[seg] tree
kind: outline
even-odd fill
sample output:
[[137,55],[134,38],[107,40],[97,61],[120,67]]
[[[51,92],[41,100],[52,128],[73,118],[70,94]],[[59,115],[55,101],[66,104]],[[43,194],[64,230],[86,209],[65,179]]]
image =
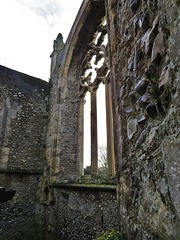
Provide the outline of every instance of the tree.
[[105,146],[99,146],[98,157],[98,166],[99,174],[107,174],[108,172],[108,162],[107,151],[107,147]]
[[[98,173],[101,174],[107,174],[108,172],[108,162],[107,151],[107,147],[105,146],[99,146],[98,157]],[[84,169],[84,175],[91,175],[91,166],[86,166]]]

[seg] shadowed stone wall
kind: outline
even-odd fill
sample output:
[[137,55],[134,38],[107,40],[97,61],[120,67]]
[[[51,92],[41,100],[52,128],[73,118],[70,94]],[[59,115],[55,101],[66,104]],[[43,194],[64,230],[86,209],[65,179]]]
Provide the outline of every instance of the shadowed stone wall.
[[68,240],[73,239],[85,239],[90,240],[97,235],[98,235],[104,230],[109,228],[119,230],[118,211],[116,191],[115,189],[107,191],[101,187],[103,189],[88,186],[84,187],[75,185],[73,186],[56,186],[52,188],[54,189],[52,201],[48,204],[43,207],[44,216],[50,216],[43,219],[43,225],[45,229],[43,239],[64,239]]
[[179,210],[179,204],[177,199],[180,199],[179,182],[179,145],[180,141],[179,134],[179,120],[180,116],[179,107],[179,83],[180,75],[179,68],[180,60],[179,49],[180,43],[179,39],[180,35],[179,19],[180,8],[179,1],[145,1],[141,0],[127,1],[116,1],[111,0],[106,2],[111,66],[111,82],[113,91],[115,147],[116,157],[119,164],[120,179],[119,188],[120,212],[121,220],[126,226],[126,230],[128,235],[128,239],[164,239],[180,239]]
[[45,141],[48,116],[48,106],[49,84],[46,82],[19,72],[0,66],[0,151],[0,186],[5,187],[3,188],[17,190],[14,199],[5,203],[0,203],[0,239],[5,239],[9,240],[16,239],[40,239],[40,235],[41,231],[40,226],[40,198],[41,194],[39,182],[46,164],[45,153]]
[[0,240],[6,239],[9,240],[19,239],[28,240],[37,240],[42,239],[41,237],[42,233],[42,229],[40,213],[41,212],[40,199],[41,194],[40,187],[38,186],[40,178],[42,174],[40,173],[33,174],[31,173],[4,173],[0,172],[0,184],[7,189],[12,189],[16,190],[16,193],[12,200],[11,200],[6,203],[0,203]]
[[1,144],[1,161],[4,166],[1,165],[0,169],[6,169],[10,170],[15,169],[42,170],[45,163],[45,149],[46,127],[48,116],[48,92],[49,90],[48,83],[39,79],[35,78],[29,76],[12,70],[1,66],[0,69],[0,81],[1,105],[5,106],[0,112],[4,111],[4,115],[5,121],[1,123],[3,130]]

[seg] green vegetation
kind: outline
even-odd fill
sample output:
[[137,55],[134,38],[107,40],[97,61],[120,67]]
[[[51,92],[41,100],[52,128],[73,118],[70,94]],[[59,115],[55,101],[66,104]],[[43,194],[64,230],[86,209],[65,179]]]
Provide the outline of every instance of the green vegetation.
[[127,240],[127,239],[123,233],[118,231],[112,230],[108,230],[110,231],[102,231],[101,236],[98,237],[94,239],[93,237],[93,240]]

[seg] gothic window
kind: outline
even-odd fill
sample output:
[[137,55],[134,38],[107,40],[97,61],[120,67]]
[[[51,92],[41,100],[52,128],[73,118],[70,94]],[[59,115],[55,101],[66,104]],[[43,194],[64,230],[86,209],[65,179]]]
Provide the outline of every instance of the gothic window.
[[[91,161],[91,175],[98,175],[98,124],[102,124],[97,120],[97,96],[99,89],[102,84],[105,86],[105,91],[106,113],[106,120],[107,142],[107,148],[108,170],[108,174],[113,175],[115,172],[114,149],[113,132],[112,110],[111,95],[111,89],[109,73],[109,69],[108,48],[107,43],[108,43],[106,27],[106,22],[104,19],[97,29],[99,30],[94,34],[94,39],[89,45],[89,49],[86,54],[82,63],[81,69],[83,69],[80,80],[79,98],[85,100],[88,91],[90,94],[90,105],[89,109],[90,115],[90,133],[91,139],[90,143]],[[86,130],[84,128],[84,133]]]

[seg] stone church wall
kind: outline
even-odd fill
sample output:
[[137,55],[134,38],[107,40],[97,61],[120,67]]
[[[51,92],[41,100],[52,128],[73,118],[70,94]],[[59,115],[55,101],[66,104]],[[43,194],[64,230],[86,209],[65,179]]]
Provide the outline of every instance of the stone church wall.
[[[50,97],[50,118],[47,139],[47,147],[46,151],[47,161],[49,167],[42,188],[44,197],[42,201],[44,237],[46,239],[56,239],[55,235],[60,239],[91,239],[108,228],[119,229],[118,216],[118,210],[116,187],[115,185],[107,191],[106,181],[101,185],[100,179],[94,179],[98,184],[92,187],[91,177],[83,181],[83,161],[82,156],[83,140],[83,116],[84,98],[79,98],[79,93],[80,85],[79,80],[82,73],[82,62],[89,48],[88,44],[94,39],[94,33],[97,29],[97,25],[101,23],[105,13],[104,3],[101,1],[84,1],[66,42],[63,51],[60,46],[61,54],[55,54],[56,47],[52,54],[52,63],[56,62],[56,66],[52,68],[51,79],[52,87]],[[63,44],[60,33],[57,38],[54,46]],[[59,55],[58,59],[54,58]]]
[[22,169],[35,170],[42,169],[45,159],[45,155],[42,154],[45,148],[46,127],[48,116],[47,112],[48,104],[48,97],[47,93],[48,87],[48,83],[45,82],[29,76],[9,69],[1,66],[0,85],[1,83],[1,101],[5,106],[6,119],[5,124],[3,127],[4,133],[1,145],[1,160],[4,165],[4,169]]
[[0,186],[9,189],[17,190],[13,200],[6,203],[0,203],[0,239],[5,239],[9,240],[16,239],[39,239],[40,227],[40,192],[41,194],[39,183],[44,170],[46,161],[45,156],[45,144],[46,130],[48,118],[48,106],[49,84],[46,82],[19,72],[0,66],[0,135]]
[[[47,140],[47,147],[46,152],[47,154],[48,164],[50,167],[50,175],[53,182],[55,179],[58,181],[72,180],[77,178],[78,174],[77,164],[78,158],[78,122],[79,102],[77,101],[78,89],[78,83],[79,82],[75,81],[74,71],[73,71],[68,74],[68,77],[62,77],[61,72],[54,73],[51,79],[52,83],[52,87],[50,99],[50,119]],[[73,70],[75,69],[72,67]]]
[[165,240],[180,239],[179,210],[180,208],[178,199],[180,199],[179,182],[180,177],[179,172],[179,145],[180,141],[179,134],[179,120],[180,114],[179,109],[179,89],[180,71],[179,67],[180,61],[179,49],[180,43],[180,5],[179,1],[149,1],[138,0],[130,1],[119,1],[111,0],[106,2],[106,8],[107,12],[111,68],[111,82],[113,91],[114,119],[115,150],[117,160],[119,164],[119,170],[120,177],[119,190],[120,212],[121,220],[126,226],[126,230],[128,235],[128,239],[152,239],[154,240],[161,239]]
[[12,200],[5,203],[1,202],[0,205],[0,240],[6,239],[9,240],[19,239],[28,240],[33,240],[31,239],[37,240],[41,239],[42,233],[42,227],[40,214],[41,212],[40,200],[41,194],[39,183],[41,175],[43,174],[39,173],[34,174],[30,173],[4,173],[0,172],[0,184],[7,189],[11,189],[16,190],[16,193]]
[[108,192],[101,187],[93,187],[72,185],[70,186],[55,186],[53,191],[53,197],[51,201],[48,205],[43,205],[43,222],[44,230],[45,228],[43,239],[64,239],[68,240],[73,239],[83,239],[92,240],[92,238],[100,234],[103,230],[112,229],[119,230],[118,211],[117,198],[116,189],[110,189]]
[[[62,182],[75,181],[83,172],[83,164],[82,155],[83,141],[79,140],[83,138],[82,122],[83,120],[83,110],[84,99],[79,97],[79,86],[80,75],[82,71],[82,61],[88,49],[88,44],[93,40],[93,36],[98,21],[99,23],[105,12],[103,1],[97,2],[84,1],[79,12],[63,49],[60,47],[60,53],[55,55],[55,48],[51,56],[52,58],[52,66],[56,61],[57,65],[51,69],[53,69],[50,80],[52,84],[52,87],[50,97],[50,119],[47,140],[47,149],[46,153],[48,164],[50,168],[50,177],[52,182]],[[61,46],[64,45],[60,35],[58,35],[57,41],[59,41]],[[53,59],[58,55],[58,59]],[[97,3],[98,8],[95,7]]]
[[[179,26],[179,1],[139,1],[124,1],[106,0],[105,5],[108,25],[110,72],[110,80],[112,91],[113,118],[115,149],[115,155],[117,166],[116,173],[119,178],[118,188],[119,224],[123,226],[122,231],[125,231],[129,240],[160,239],[176,239],[180,238],[179,225],[179,200],[180,196],[179,187],[179,164],[178,160],[179,152]],[[91,21],[87,22],[83,19],[88,16],[83,16],[82,31],[75,31],[75,37],[72,30],[60,62],[52,79],[56,79],[53,87],[57,103],[60,96],[65,96],[63,105],[55,106],[57,119],[56,123],[57,128],[53,133],[54,138],[51,150],[55,159],[50,164],[54,169],[52,181],[59,183],[67,177],[75,176],[74,171],[80,174],[78,167],[78,146],[79,135],[73,136],[75,148],[73,156],[71,151],[64,152],[58,143],[62,144],[71,143],[71,139],[61,131],[63,126],[71,123],[73,112],[68,93],[73,93],[74,99],[78,98],[77,92],[78,70],[84,55],[88,49],[88,44],[92,41],[91,37],[84,39],[84,32],[93,34],[91,9],[87,8],[86,12],[90,12],[89,16]],[[74,124],[69,124],[69,133],[72,125],[80,133],[78,118],[82,120],[80,109],[81,105],[74,101],[76,108],[74,114]],[[64,109],[70,111],[70,121],[64,118],[67,114],[63,114]],[[91,1],[92,12],[96,11],[92,2],[98,3],[103,1]],[[56,194],[56,198],[60,200],[60,189]],[[67,172],[73,168],[72,175]],[[59,172],[62,166],[65,172]],[[89,1],[83,1],[84,5]],[[70,166],[66,165],[69,160]],[[77,18],[75,24],[79,23]],[[74,40],[78,35],[78,40]],[[53,219],[58,222],[58,218]],[[97,20],[94,24],[98,24]]]

